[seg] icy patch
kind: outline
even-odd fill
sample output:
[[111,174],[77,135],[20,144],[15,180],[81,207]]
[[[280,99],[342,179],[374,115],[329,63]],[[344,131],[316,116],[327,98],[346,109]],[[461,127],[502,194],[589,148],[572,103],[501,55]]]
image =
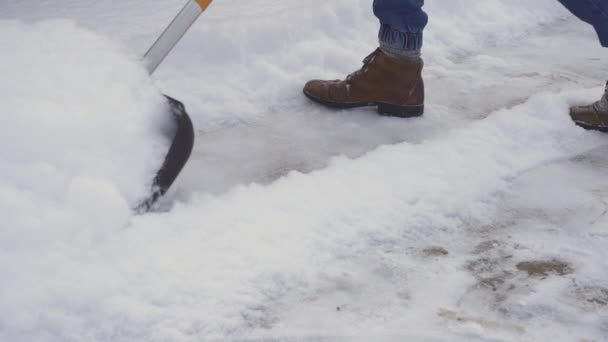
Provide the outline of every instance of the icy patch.
[[[467,236],[477,236],[480,240],[468,257],[466,268],[476,280],[458,300],[458,317],[465,315],[487,318],[521,328],[518,337],[510,340],[535,341],[549,339],[556,341],[599,341],[608,338],[607,294],[608,282],[605,275],[608,271],[606,241],[599,236],[606,231],[606,187],[608,183],[605,177],[608,167],[607,146],[603,145],[591,151],[543,165],[528,171],[515,179],[496,213],[495,222],[487,226],[467,228]],[[453,321],[454,329],[459,332],[467,329],[465,320]],[[487,331],[478,331],[474,335],[488,338]]]
[[0,117],[0,212],[2,219],[0,234],[0,247],[17,250],[55,241],[66,243],[65,238],[76,239],[85,245],[100,237],[124,227],[132,206],[146,196],[156,171],[161,164],[169,142],[161,135],[161,128],[170,124],[164,97],[160,94],[136,59],[108,39],[82,29],[67,21],[52,21],[31,25],[10,21],[0,21],[0,76],[0,94],[2,113]]

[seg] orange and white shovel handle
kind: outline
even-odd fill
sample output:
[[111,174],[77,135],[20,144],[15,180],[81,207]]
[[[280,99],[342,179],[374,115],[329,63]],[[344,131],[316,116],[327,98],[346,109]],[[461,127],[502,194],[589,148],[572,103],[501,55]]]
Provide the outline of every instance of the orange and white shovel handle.
[[144,56],[143,61],[149,73],[152,74],[158,67],[198,18],[207,8],[211,4],[212,0],[188,0],[187,4],[173,20]]

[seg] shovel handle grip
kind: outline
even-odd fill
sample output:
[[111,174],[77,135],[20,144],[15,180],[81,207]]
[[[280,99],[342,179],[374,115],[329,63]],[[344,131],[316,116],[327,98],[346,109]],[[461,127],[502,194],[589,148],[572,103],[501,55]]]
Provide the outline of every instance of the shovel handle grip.
[[212,2],[212,0],[189,0],[177,16],[173,20],[144,56],[143,61],[146,68],[151,75],[154,72],[166,57],[194,23],[198,18],[207,8]]
[[196,1],[199,5],[202,11],[205,11],[207,7],[211,4],[212,0],[196,0]]

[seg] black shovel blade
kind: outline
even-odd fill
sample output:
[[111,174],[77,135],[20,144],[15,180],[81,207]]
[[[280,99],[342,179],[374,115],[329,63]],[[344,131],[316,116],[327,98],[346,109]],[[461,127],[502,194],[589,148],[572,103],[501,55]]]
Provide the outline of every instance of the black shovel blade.
[[179,101],[166,95],[169,105],[169,112],[176,124],[175,135],[162,165],[156,175],[153,183],[151,195],[136,208],[137,212],[143,213],[151,210],[153,206],[170,188],[187,162],[191,154],[194,143],[194,131],[192,122],[183,104]]

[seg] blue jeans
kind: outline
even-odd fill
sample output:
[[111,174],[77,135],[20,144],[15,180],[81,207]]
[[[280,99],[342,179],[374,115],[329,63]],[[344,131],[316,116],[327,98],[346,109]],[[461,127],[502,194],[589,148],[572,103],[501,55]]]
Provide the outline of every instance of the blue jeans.
[[422,9],[425,0],[374,0],[373,5],[374,13],[380,20],[381,26],[379,36],[380,43],[396,50],[420,50],[423,43],[423,30],[428,21],[428,17]]
[[[428,17],[422,9],[425,0],[374,0],[373,7],[375,15],[380,19],[381,26],[379,34],[379,39],[381,44],[397,50],[418,50],[422,47],[423,41],[423,31],[428,21]],[[608,0],[559,0],[565,7],[582,20],[592,25],[598,34],[602,46],[608,47]]]
[[558,0],[575,15],[584,21],[592,25],[595,29],[599,37],[601,43],[603,47],[608,47],[608,0]]

